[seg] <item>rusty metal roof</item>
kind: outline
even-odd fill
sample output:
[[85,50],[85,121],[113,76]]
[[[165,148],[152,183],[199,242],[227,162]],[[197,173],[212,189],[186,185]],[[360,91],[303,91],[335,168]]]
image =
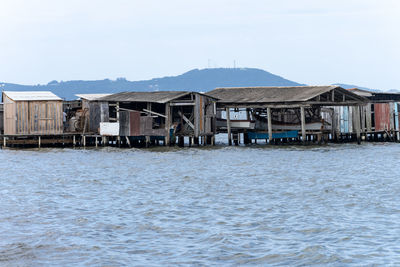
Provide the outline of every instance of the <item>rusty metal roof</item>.
[[3,94],[7,96],[9,98],[15,101],[39,101],[58,100],[62,100],[61,98],[57,96],[53,93],[49,91],[3,91]]
[[101,101],[124,102],[145,102],[162,103],[166,103],[175,99],[182,97],[191,93],[186,91],[159,91],[155,92],[125,92],[114,94],[96,99],[96,100]]
[[219,102],[224,103],[276,103],[299,102],[309,101],[317,96],[335,89],[340,91],[345,94],[350,94],[361,101],[366,101],[363,97],[354,94],[338,86],[296,86],[292,87],[244,87],[222,88],[217,88],[207,93],[207,95],[220,99]]

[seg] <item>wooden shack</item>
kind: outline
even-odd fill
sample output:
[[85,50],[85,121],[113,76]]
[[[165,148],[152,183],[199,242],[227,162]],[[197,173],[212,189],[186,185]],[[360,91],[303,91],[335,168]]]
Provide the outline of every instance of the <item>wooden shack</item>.
[[[353,106],[358,107],[363,105],[368,101],[364,97],[357,95],[338,86],[297,86],[293,87],[250,87],[228,88],[218,88],[206,94],[219,99],[217,102],[218,114],[217,121],[219,121],[218,128],[218,132],[228,132],[228,143],[232,145],[232,132],[235,143],[238,144],[240,139],[240,133],[244,133],[244,142],[246,143],[254,139],[267,139],[270,144],[275,140],[290,139],[302,140],[304,142],[310,139],[319,139],[326,135],[333,139],[336,135],[331,131],[336,127],[335,122],[333,106]],[[245,118],[240,120],[231,120],[232,112],[239,112],[242,111],[246,113]],[[221,116],[225,113],[225,119]],[[359,131],[357,137],[361,137]]]
[[178,138],[179,144],[183,145],[184,137],[189,137],[189,143],[197,143],[201,137],[204,144],[213,142],[213,137],[216,131],[215,126],[215,98],[195,92],[177,91],[160,91],[158,92],[127,92],[119,93],[99,98],[95,101],[101,102],[105,101],[109,103],[109,122],[119,123],[119,135],[122,137],[139,137],[146,138],[146,143],[155,138],[164,140],[166,144],[174,143],[173,139]]
[[109,113],[109,109],[108,102],[104,101],[97,101],[99,98],[108,96],[111,94],[77,94],[81,102],[81,109],[76,111],[74,119],[76,126],[74,127],[75,131],[97,134],[99,133],[100,125],[101,122],[108,122]]
[[2,94],[2,98],[4,105],[4,110],[3,114],[4,122],[4,135],[46,135],[63,134],[63,116],[62,99],[51,92],[47,91],[4,91]]
[[[400,123],[399,119],[400,105],[400,93],[377,92],[364,90],[353,88],[348,91],[350,91],[358,95],[366,97],[368,99],[368,103],[361,108],[361,130],[367,139],[375,140],[378,139],[393,139],[400,140]],[[349,121],[349,132],[352,131],[351,125],[353,114],[342,114],[339,110],[339,115],[341,119]]]

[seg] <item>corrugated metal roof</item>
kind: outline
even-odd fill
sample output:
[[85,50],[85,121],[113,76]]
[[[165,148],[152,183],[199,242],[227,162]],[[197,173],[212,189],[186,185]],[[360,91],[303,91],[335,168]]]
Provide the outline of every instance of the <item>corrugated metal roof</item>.
[[225,88],[217,88],[206,94],[219,99],[219,102],[224,103],[275,103],[298,102],[308,101],[317,96],[335,89],[339,90],[345,94],[349,94],[363,102],[364,98],[356,95],[338,86],[296,86],[292,87],[247,87]]
[[78,97],[82,99],[88,100],[90,101],[97,100],[99,98],[111,95],[110,93],[100,93],[102,94],[98,93],[100,94],[74,94]]
[[125,92],[114,94],[96,99],[96,100],[101,101],[126,102],[145,102],[162,103],[166,103],[172,100],[179,98],[188,94],[191,92],[181,91],[158,91],[156,92]]
[[356,88],[352,88],[350,89],[346,89],[356,94],[361,96],[368,97],[373,95],[373,92],[369,91]]
[[3,95],[4,94],[11,99],[15,101],[38,101],[57,100],[62,100],[61,98],[57,96],[53,93],[49,91],[3,91]]
[[374,101],[387,101],[389,102],[400,101],[400,93],[388,92],[378,92],[363,90],[357,88],[348,89],[348,90],[360,96],[366,97],[371,100]]

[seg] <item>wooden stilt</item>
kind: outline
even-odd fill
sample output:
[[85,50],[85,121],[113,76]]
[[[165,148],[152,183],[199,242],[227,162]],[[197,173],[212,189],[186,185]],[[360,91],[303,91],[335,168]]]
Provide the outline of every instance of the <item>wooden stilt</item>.
[[76,137],[77,136],[73,135],[73,147],[77,146],[76,145]]
[[38,139],[38,147],[41,148],[41,136],[39,136]]
[[211,138],[211,145],[214,146],[215,144],[215,135],[212,135]]
[[226,109],[226,115],[227,125],[228,141],[228,145],[231,146],[232,144],[231,126],[230,123],[230,109],[228,106]]
[[300,106],[301,119],[301,123],[302,139],[303,143],[307,142],[306,141],[306,137],[305,120],[305,113],[303,105],[301,108]]
[[6,137],[3,137],[3,147],[6,147],[7,146],[6,141]]
[[107,142],[107,139],[104,135],[102,138],[102,145],[105,146],[106,146]]
[[130,149],[132,147],[131,144],[131,143],[128,136],[124,137],[126,138],[126,141]]
[[239,141],[240,135],[239,133],[234,133],[233,135],[233,139],[235,146],[238,146],[239,145]]
[[184,136],[179,136],[178,139],[178,146],[180,147],[184,147]]
[[317,138],[316,139],[318,144],[321,144],[322,142],[323,137],[322,139],[322,133],[318,133],[320,134],[317,134]]
[[84,134],[83,139],[83,146],[86,147],[86,137]]
[[244,132],[243,135],[244,144],[249,144],[250,142],[248,135],[248,133],[246,132]]
[[98,145],[98,140],[96,135],[95,140],[95,146],[97,149]]
[[355,120],[354,124],[356,132],[356,137],[358,145],[359,144],[361,143],[360,132],[361,125],[360,124],[360,108],[359,106],[355,106],[354,110],[355,112],[355,117],[354,115]]
[[268,106],[267,111],[268,128],[268,140],[269,144],[272,144],[273,135],[272,130],[272,119],[271,108],[269,107]]
[[165,141],[168,146],[170,145],[170,131],[172,118],[171,113],[171,108],[169,103],[166,103],[165,106],[165,117],[166,115],[165,122],[165,129],[167,133],[166,134]]

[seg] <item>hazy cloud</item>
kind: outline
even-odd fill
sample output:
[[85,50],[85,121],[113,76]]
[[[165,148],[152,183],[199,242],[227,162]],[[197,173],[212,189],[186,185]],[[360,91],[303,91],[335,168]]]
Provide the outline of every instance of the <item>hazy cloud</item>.
[[84,1],[70,0],[1,0],[0,7],[0,80],[8,82],[29,83],[46,83],[51,80],[94,79],[125,77],[132,80],[177,74],[190,69],[207,67],[210,58],[213,66],[230,67],[235,59],[240,66],[259,67],[301,83],[322,84],[337,82],[350,83],[385,89],[394,88],[400,83],[398,73],[400,58],[400,34],[397,28],[400,23],[400,1],[346,0],[327,1],[305,0],[298,1],[290,0],[273,1],[257,0],[208,0],[198,1],[178,0],[166,1],[88,0]]

